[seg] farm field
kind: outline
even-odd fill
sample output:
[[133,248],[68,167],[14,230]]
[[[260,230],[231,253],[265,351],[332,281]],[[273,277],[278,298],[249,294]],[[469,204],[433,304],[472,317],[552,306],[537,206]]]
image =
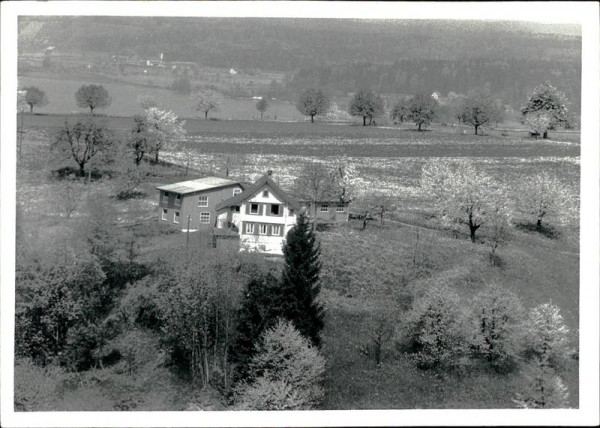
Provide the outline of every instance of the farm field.
[[[192,118],[196,116],[188,96],[176,93],[168,89],[110,80],[101,84],[106,88],[112,99],[111,105],[102,110],[101,113],[112,116],[130,116],[132,112],[140,110],[136,100],[140,93],[149,93],[159,100],[162,107],[172,111],[181,118]],[[35,112],[54,114],[65,114],[86,113],[85,109],[79,108],[75,102],[74,93],[83,85],[100,83],[96,75],[88,78],[82,77],[69,80],[64,80],[58,78],[21,76],[18,80],[20,87],[35,86],[45,91],[50,102],[47,106],[34,109]],[[225,98],[220,110],[210,114],[210,118],[250,120],[260,117],[260,113],[255,108],[256,101],[249,99],[233,99]],[[269,108],[264,116],[272,119],[283,120],[302,120],[303,117],[292,103],[277,101],[269,101]],[[68,96],[64,94],[73,94]]]
[[[370,339],[370,326],[378,314],[387,313],[400,324],[411,300],[431,284],[443,282],[454,288],[466,300],[490,281],[516,292],[526,308],[551,300],[559,306],[572,335],[574,348],[578,348],[579,304],[579,218],[562,225],[548,218],[556,233],[553,238],[513,227],[509,242],[497,250],[504,267],[491,266],[487,258],[489,247],[471,243],[464,231],[449,228],[432,217],[432,200],[420,186],[421,168],[427,161],[450,162],[465,158],[510,189],[531,173],[546,170],[571,187],[573,195],[579,195],[580,144],[575,133],[551,134],[549,141],[525,139],[522,134],[471,136],[443,127],[420,133],[398,128],[365,128],[361,126],[247,121],[215,121],[187,120],[188,144],[193,151],[189,176],[183,176],[184,154],[170,149],[161,154],[161,159],[170,163],[161,167],[139,187],[144,197],[126,201],[111,200],[120,224],[148,230],[140,239],[140,251],[148,260],[185,245],[185,234],[168,232],[158,221],[156,185],[207,175],[224,175],[224,156],[235,155],[240,159],[230,177],[250,182],[272,168],[275,180],[288,190],[306,162],[318,162],[328,165],[343,156],[356,168],[358,192],[379,192],[395,198],[399,209],[382,226],[373,220],[364,231],[356,221],[318,232],[323,251],[322,296],[326,309],[323,352],[327,362],[324,409],[424,408],[513,408],[512,397],[519,391],[521,379],[515,375],[497,375],[476,366],[468,374],[440,377],[421,371],[391,343],[384,351],[383,360],[379,367],[361,351]],[[49,178],[50,172],[70,162],[48,153],[52,137],[68,115],[27,115],[22,159],[18,162],[17,179],[18,232],[45,245],[76,229],[69,226],[87,215],[83,208],[77,208],[70,219],[63,218],[60,203],[54,198],[65,184]],[[47,406],[58,409],[79,394],[78,409],[108,410],[124,400],[130,390],[143,397],[135,409],[180,410],[190,401],[208,399],[195,397],[159,363],[148,362],[144,370],[145,382],[115,386],[117,375],[105,382],[111,370],[89,374],[103,380],[86,387],[72,387]],[[570,393],[570,406],[578,407],[578,362],[570,361],[564,377]],[[81,193],[108,197],[114,189],[111,179],[81,186]],[[131,118],[105,117],[104,121],[121,136],[131,127]]]

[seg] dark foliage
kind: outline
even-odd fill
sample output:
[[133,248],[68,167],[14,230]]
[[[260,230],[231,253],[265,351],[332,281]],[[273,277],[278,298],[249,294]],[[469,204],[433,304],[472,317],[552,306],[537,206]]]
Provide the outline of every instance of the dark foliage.
[[231,352],[231,360],[236,366],[236,375],[238,379],[245,379],[248,374],[248,365],[255,352],[255,346],[262,333],[277,323],[277,318],[283,314],[283,309],[280,305],[281,297],[280,280],[272,272],[256,276],[248,284],[237,317],[237,337]]
[[320,245],[317,241],[313,227],[306,216],[302,213],[298,215],[297,223],[288,233],[283,251],[284,253],[285,265],[282,277],[281,292],[281,306],[283,310],[282,315],[291,321],[301,334],[308,339],[317,347],[321,344],[320,332],[323,327],[323,306],[318,300],[320,289],[319,277],[321,266],[320,259]]

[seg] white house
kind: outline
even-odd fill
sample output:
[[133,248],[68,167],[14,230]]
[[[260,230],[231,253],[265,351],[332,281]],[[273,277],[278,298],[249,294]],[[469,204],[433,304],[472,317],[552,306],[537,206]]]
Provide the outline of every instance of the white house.
[[224,232],[228,229],[238,232],[240,241],[240,250],[256,251],[268,254],[282,255],[286,236],[289,230],[296,224],[297,216],[301,208],[298,202],[285,193],[271,178],[271,170],[241,193],[218,204],[215,208],[217,217],[216,222],[216,230]]

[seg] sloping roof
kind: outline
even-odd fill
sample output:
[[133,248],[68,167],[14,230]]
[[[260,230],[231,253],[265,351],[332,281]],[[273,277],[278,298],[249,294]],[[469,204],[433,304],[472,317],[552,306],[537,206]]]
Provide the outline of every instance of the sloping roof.
[[223,187],[231,185],[240,184],[240,182],[217,177],[206,177],[198,179],[180,182],[156,187],[159,190],[181,194],[185,194],[190,193]]
[[217,211],[233,205],[239,205],[244,201],[255,195],[264,185],[268,185],[276,196],[292,208],[296,210],[300,210],[300,204],[293,198],[282,190],[271,178],[269,174],[265,174],[253,184],[245,189],[243,192],[223,201],[215,206],[215,210]]

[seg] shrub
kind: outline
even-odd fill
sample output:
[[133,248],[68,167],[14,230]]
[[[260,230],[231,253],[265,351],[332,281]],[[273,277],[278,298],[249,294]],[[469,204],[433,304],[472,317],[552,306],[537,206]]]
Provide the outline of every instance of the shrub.
[[547,365],[556,369],[560,369],[567,359],[569,352],[569,329],[565,324],[560,311],[559,307],[550,302],[536,306],[531,309],[528,316],[526,337],[528,346],[527,353],[531,356],[541,365]]
[[462,326],[462,312],[458,295],[446,286],[436,286],[427,290],[424,296],[416,302],[415,306],[409,314],[405,327],[408,334],[408,347],[418,367],[424,369],[447,368],[454,368],[460,365],[466,353],[465,344],[465,336]]
[[522,392],[517,394],[513,401],[519,408],[565,408],[569,406],[568,398],[569,396],[568,389],[564,384],[560,376],[557,376],[551,368],[535,363],[528,367],[524,374],[525,383],[522,388]]
[[290,322],[279,320],[275,326],[264,333],[257,347],[257,351],[250,364],[250,381],[239,384],[235,391],[238,396],[237,408],[248,410],[297,410],[314,408],[323,397],[323,389],[319,384],[322,380],[325,369],[325,361],[316,348],[312,347],[309,341],[296,330]]
[[496,371],[504,372],[514,368],[520,353],[523,349],[523,337],[522,333],[523,319],[523,308],[516,294],[498,286],[492,285],[487,287],[476,295],[471,303],[470,324],[473,331],[470,339],[471,355],[485,361]]

